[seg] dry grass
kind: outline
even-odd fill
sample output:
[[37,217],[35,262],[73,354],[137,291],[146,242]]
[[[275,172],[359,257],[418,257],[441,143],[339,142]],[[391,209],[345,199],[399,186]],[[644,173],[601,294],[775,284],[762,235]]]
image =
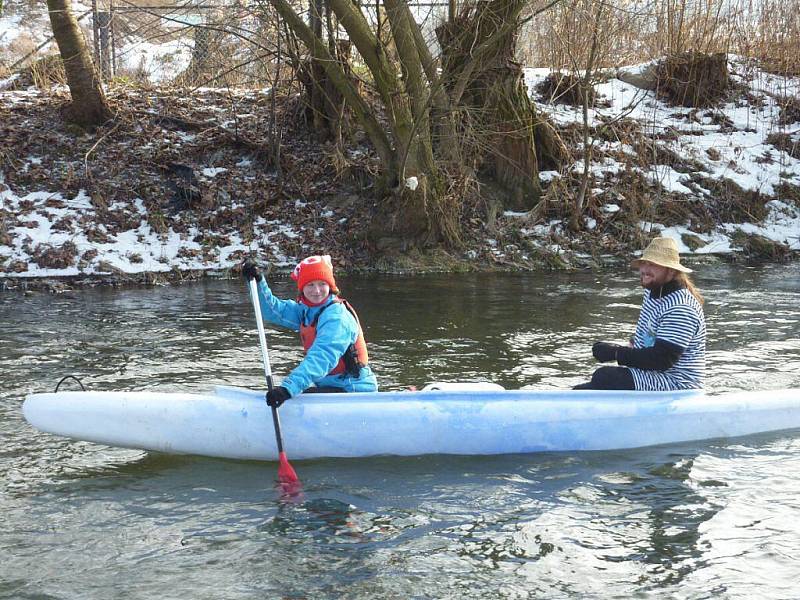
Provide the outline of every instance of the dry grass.
[[33,260],[42,268],[57,269],[64,269],[73,265],[78,254],[77,248],[73,242],[68,241],[59,246],[53,246],[49,244],[39,244],[33,249],[32,256]]
[[776,187],[776,197],[786,202],[793,203],[796,207],[800,208],[800,186],[785,182],[784,182]]
[[691,179],[711,192],[711,199],[706,202],[704,210],[708,210],[716,223],[759,223],[769,214],[766,204],[771,198],[753,190],[745,190],[733,181],[725,179],[714,179],[696,175]]
[[786,133],[781,133],[777,132],[768,135],[765,141],[781,151],[785,152],[790,156],[796,159],[800,159],[800,137],[793,137]]
[[33,85],[40,89],[48,89],[54,85],[66,85],[66,76],[61,58],[55,54],[51,54],[43,57],[32,63],[26,70],[29,75]]
[[748,259],[757,260],[780,261],[787,260],[790,254],[790,250],[787,245],[770,239],[757,234],[748,234],[741,230],[736,230],[731,237],[731,242],[733,247],[741,251]]
[[597,0],[566,0],[540,15],[525,27],[518,45],[524,63],[533,66],[544,66],[567,72],[579,73],[591,63],[601,67],[614,67],[635,61],[639,53],[636,49],[640,42],[630,44],[626,32],[637,29],[631,22],[637,20],[628,10],[618,10],[614,4]]
[[10,44],[0,50],[0,62],[9,67],[14,64],[17,60],[33,52],[38,45],[31,35],[27,33],[22,33],[15,38]]
[[734,37],[736,41],[735,50],[742,55],[759,59],[764,68],[778,74],[793,76],[800,76],[800,6],[800,0],[763,0],[748,5],[749,11],[742,9],[737,17]]
[[781,109],[780,120],[780,125],[789,125],[795,123],[800,123],[800,96],[789,96],[778,99],[778,103]]
[[585,98],[590,106],[594,104],[596,94],[593,86],[587,89],[580,78],[572,74],[566,73],[554,72],[545,77],[536,90],[547,102],[560,102],[581,107]]
[[[525,27],[520,40],[521,57],[527,65],[568,70],[583,62],[595,28],[600,29],[598,58],[600,67],[611,68],[689,52],[708,54],[717,53],[733,53],[757,59],[768,69],[779,74],[800,75],[800,0],[658,0],[640,0],[608,2],[604,0],[567,0],[539,16]],[[608,8],[603,11],[597,10],[601,4]]]

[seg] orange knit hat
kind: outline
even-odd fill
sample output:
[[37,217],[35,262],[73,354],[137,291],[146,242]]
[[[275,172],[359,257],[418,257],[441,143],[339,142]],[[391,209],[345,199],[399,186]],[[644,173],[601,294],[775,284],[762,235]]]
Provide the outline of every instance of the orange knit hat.
[[319,255],[306,258],[297,264],[290,277],[296,281],[299,289],[301,293],[305,285],[312,281],[318,280],[325,281],[330,287],[332,292],[338,294],[339,290],[337,288],[333,273],[332,263],[330,255]]

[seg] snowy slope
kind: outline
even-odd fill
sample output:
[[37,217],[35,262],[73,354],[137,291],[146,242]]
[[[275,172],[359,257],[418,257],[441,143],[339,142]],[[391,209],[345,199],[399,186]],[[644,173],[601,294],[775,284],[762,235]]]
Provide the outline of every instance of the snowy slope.
[[[736,249],[733,239],[742,232],[765,237],[800,251],[800,208],[796,202],[780,196],[781,183],[800,187],[800,161],[767,141],[770,135],[778,132],[800,142],[800,123],[780,124],[779,98],[800,94],[800,81],[761,72],[735,56],[730,59],[735,81],[747,90],[731,103],[709,110],[692,111],[668,106],[649,93],[613,78],[596,85],[604,106],[592,110],[589,117],[594,124],[623,115],[637,122],[642,132],[695,166],[691,172],[680,172],[665,163],[642,167],[624,158],[637,154],[625,141],[598,141],[599,159],[590,166],[597,177],[595,192],[614,190],[616,173],[635,168],[667,194],[703,202],[711,194],[702,181],[733,181],[744,190],[758,191],[768,198],[766,217],[758,222],[719,224],[713,232],[691,232],[690,223],[665,225],[643,221],[638,225],[647,232],[673,236],[686,254],[730,253]],[[256,220],[246,245],[237,233],[226,232],[212,251],[194,241],[200,231],[156,233],[148,222],[143,203],[116,207],[130,225],[126,231],[88,233],[97,214],[85,191],[72,196],[57,190],[44,190],[22,195],[5,185],[0,172],[0,215],[7,215],[0,230],[0,278],[112,273],[131,273],[227,269],[239,264],[243,253],[257,247],[280,247],[274,239],[307,235],[308,231],[278,220]],[[578,108],[561,104],[552,104],[532,93],[540,108],[561,124],[580,124],[583,116]],[[555,252],[549,234],[565,224],[552,222],[524,227],[521,234]],[[501,259],[505,250],[491,239],[483,239],[466,250],[468,257],[483,251]],[[527,84],[532,91],[549,72],[539,69],[526,71]],[[10,104],[35,91],[0,93],[0,103]],[[212,179],[222,171],[211,164],[198,171],[203,178]],[[338,217],[334,211],[321,210],[316,227]],[[554,182],[566,173],[542,172],[542,182]],[[292,264],[299,256],[274,256],[274,264]],[[689,232],[701,243],[692,249],[681,240]],[[22,168],[31,168],[41,157],[20,157]],[[609,203],[602,209],[609,215],[622,210],[618,204]],[[507,213],[508,220],[528,215]],[[571,169],[582,170],[580,160]],[[587,218],[586,227],[592,229],[592,219]],[[250,168],[245,160],[237,168]],[[62,257],[67,263],[54,267]]]

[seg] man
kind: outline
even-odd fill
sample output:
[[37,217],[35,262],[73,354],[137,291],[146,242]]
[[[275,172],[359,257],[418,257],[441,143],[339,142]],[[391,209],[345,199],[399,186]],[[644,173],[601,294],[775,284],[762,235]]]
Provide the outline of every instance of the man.
[[704,379],[706,334],[702,296],[687,275],[692,270],[681,265],[677,245],[672,238],[657,237],[647,246],[640,259],[632,261],[632,267],[638,268],[642,286],[645,290],[643,302],[634,336],[629,347],[603,342],[596,342],[592,348],[593,356],[600,362],[616,361],[619,366],[607,366],[597,369],[588,383],[578,385],[573,389],[603,389],[652,391],[702,388]]

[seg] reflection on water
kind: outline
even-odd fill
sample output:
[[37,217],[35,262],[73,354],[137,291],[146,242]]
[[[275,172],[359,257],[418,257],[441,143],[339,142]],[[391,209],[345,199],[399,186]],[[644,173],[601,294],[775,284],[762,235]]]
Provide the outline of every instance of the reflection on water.
[[[222,281],[156,289],[86,290],[60,296],[0,294],[0,467],[3,477],[0,487],[0,598],[302,598],[669,597],[792,598],[800,567],[800,534],[794,529],[800,494],[800,439],[792,432],[616,452],[464,457],[442,456],[305,461],[295,465],[305,486],[299,502],[281,502],[274,485],[276,464],[148,454],[62,439],[36,432],[23,421],[19,409],[24,393],[51,389],[63,374],[77,374],[91,389],[150,389],[197,391],[218,384],[263,387],[257,336],[243,284]],[[584,379],[593,369],[589,348],[595,339],[624,340],[633,330],[641,296],[628,272],[615,274],[498,274],[417,277],[342,278],[340,285],[360,312],[383,389],[393,389],[435,381],[492,380],[509,387],[564,388]],[[700,268],[698,281],[705,294],[709,336],[709,387],[719,390],[800,387],[800,267],[714,267]],[[274,372],[279,375],[291,369],[302,356],[294,333],[267,331]],[[285,297],[292,293],[288,280],[275,286]]]

